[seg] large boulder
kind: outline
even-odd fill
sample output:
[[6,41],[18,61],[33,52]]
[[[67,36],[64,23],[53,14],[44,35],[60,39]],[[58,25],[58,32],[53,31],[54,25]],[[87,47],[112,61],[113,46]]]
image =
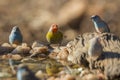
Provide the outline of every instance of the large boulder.
[[[120,65],[119,67],[120,63],[120,38],[117,36],[111,33],[105,33],[101,34],[93,33],[86,33],[82,34],[77,37],[72,41],[71,41],[67,44],[66,49],[68,50],[68,54],[69,54],[67,58],[67,60],[72,62],[73,63],[83,65],[89,68],[90,63],[91,65],[92,65],[93,69],[102,69],[100,70],[104,71],[105,75],[109,78],[112,79],[116,77],[119,77],[120,75],[120,70],[119,72]],[[101,43],[99,44],[101,44],[103,48],[103,52],[102,53],[98,58],[94,60],[92,64],[90,62],[89,58],[91,57],[88,54],[88,48],[89,40],[95,37],[95,36],[100,35],[101,41]],[[110,73],[112,74],[109,74]]]

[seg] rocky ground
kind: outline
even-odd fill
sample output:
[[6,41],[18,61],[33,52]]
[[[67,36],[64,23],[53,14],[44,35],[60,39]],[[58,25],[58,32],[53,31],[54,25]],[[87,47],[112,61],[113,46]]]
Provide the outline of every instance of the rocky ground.
[[[16,80],[16,75],[18,66],[21,64],[27,65],[31,71],[33,71],[36,77],[40,79],[38,80],[74,80],[107,80],[119,80],[120,78],[120,69],[119,71],[120,65],[120,38],[115,35],[111,33],[104,33],[99,37],[103,40],[101,40],[101,44],[103,48],[101,55],[94,60],[92,64],[90,61],[90,57],[88,54],[88,46],[89,40],[93,38],[97,35],[99,35],[96,33],[85,33],[81,35],[80,35],[73,40],[69,42],[66,46],[61,46],[60,49],[55,45],[52,45],[53,49],[52,49],[48,47],[44,44],[39,42],[35,42],[31,45],[24,43],[21,45],[11,45],[7,43],[2,44],[0,48],[0,57],[1,65],[0,76],[1,80]],[[90,65],[92,65],[92,69],[91,70]]]

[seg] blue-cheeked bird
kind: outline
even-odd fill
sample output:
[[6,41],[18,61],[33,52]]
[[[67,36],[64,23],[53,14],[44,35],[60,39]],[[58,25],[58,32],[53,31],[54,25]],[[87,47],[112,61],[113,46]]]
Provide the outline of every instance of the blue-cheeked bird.
[[22,43],[23,37],[19,28],[20,27],[14,26],[12,29],[12,30],[9,36],[9,43],[12,44],[20,45]]
[[98,34],[99,33],[103,33],[108,32],[109,34],[110,30],[106,22],[105,22],[97,15],[93,15],[91,18],[94,24],[95,28]]
[[46,35],[46,38],[50,45],[51,44],[57,44],[61,45],[61,43],[63,39],[63,33],[58,30],[58,25],[56,24],[52,24],[49,30]]
[[26,65],[22,64],[21,63],[18,67],[17,74],[17,80],[39,80],[35,75]]

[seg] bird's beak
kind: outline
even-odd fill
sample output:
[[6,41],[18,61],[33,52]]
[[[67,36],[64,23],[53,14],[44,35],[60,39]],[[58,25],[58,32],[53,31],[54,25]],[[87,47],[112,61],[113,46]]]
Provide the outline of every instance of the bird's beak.
[[53,32],[57,32],[58,28],[56,24],[53,24],[52,26],[52,30]]
[[93,17],[90,17],[90,19],[93,19]]
[[53,28],[53,32],[57,32],[58,29],[55,27]]

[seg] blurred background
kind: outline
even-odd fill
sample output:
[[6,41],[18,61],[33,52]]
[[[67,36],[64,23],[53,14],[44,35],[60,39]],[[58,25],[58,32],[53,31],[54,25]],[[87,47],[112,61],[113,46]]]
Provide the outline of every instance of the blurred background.
[[37,41],[41,41],[46,42],[46,40],[45,36],[51,24],[56,23],[58,24],[60,29],[64,34],[67,37],[64,39],[64,43],[69,41],[76,37],[77,35],[88,32],[94,32],[95,30],[92,21],[90,20],[90,16],[96,14],[100,16],[101,18],[107,22],[110,28],[111,32],[119,36],[120,34],[120,21],[119,23],[120,17],[120,0],[0,0],[0,41],[1,43],[6,42],[8,42],[8,37],[11,31],[12,27],[16,25],[19,26],[24,38],[24,42],[31,43],[32,43],[37,40]]

